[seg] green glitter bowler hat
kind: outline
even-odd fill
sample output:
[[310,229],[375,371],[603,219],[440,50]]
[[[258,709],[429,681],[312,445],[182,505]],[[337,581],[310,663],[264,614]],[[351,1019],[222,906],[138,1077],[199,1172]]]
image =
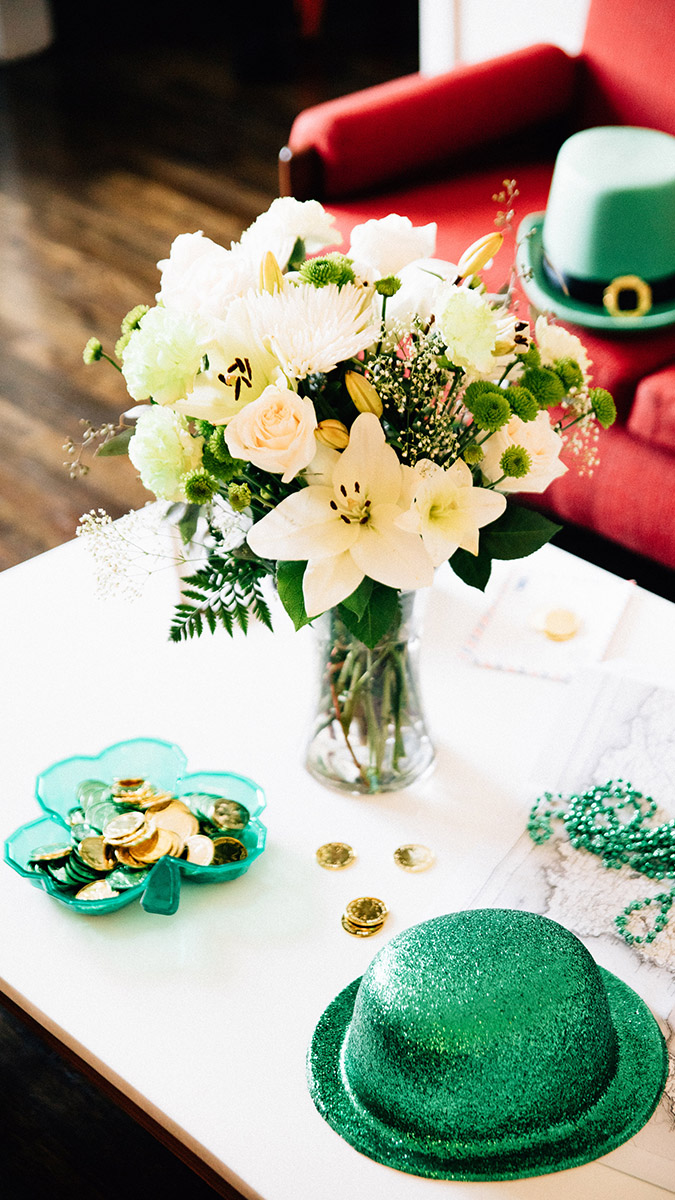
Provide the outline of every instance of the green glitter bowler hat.
[[578,325],[618,332],[654,329],[675,321],[675,137],[657,130],[630,126],[603,126],[577,132],[562,145],[556,160],[546,212],[531,214],[519,225],[518,265],[524,290],[535,307]]
[[318,1111],[347,1142],[372,1159],[411,1174],[441,1179],[494,1180],[545,1174],[585,1163],[609,1152],[635,1134],[650,1118],[665,1086],[669,1056],[658,1025],[643,1001],[623,982],[597,965],[580,940],[556,922],[528,911],[480,909],[442,916],[414,926],[393,939],[376,955],[365,974],[340,993],[320,1018],[308,1054],[309,1088]]

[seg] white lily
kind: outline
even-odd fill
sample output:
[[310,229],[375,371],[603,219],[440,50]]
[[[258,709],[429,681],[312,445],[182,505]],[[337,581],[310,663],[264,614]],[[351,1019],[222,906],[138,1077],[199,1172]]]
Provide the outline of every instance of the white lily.
[[399,527],[398,522],[407,504],[406,475],[394,449],[387,445],[381,423],[373,413],[359,414],[351,429],[349,445],[337,458],[328,483],[312,484],[286,498],[249,531],[248,542],[252,550],[261,557],[283,560],[308,560],[302,588],[308,617],[314,617],[346,599],[366,576],[394,588],[408,590],[430,585],[433,580],[433,565],[420,537]]
[[479,546],[479,529],[497,519],[507,506],[505,497],[485,488],[474,487],[470,468],[459,458],[450,468],[446,469],[427,460],[422,460],[415,465],[414,472],[419,481],[414,490],[412,507],[399,517],[397,523],[400,528],[419,535],[435,568],[445,561],[460,547],[476,556]]

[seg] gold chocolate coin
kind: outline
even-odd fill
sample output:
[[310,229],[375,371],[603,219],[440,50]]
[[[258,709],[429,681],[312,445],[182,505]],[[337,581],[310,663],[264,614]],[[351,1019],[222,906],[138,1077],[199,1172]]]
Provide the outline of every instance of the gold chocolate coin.
[[381,926],[389,913],[387,907],[383,900],[371,897],[360,897],[349,902],[346,907],[344,915],[350,923],[360,927],[366,927]]
[[144,777],[135,777],[131,778],[116,778],[114,781],[115,790],[129,791],[139,789],[145,782]]
[[146,863],[136,859],[133,855],[130,850],[123,846],[115,847],[116,858],[118,863],[132,870],[145,870],[147,866]]
[[145,865],[156,862],[165,855],[178,856],[175,851],[182,852],[184,842],[171,831],[159,828],[156,832],[156,838],[152,846],[145,846],[140,849],[133,845],[126,848],[137,862]]
[[224,798],[217,798],[206,814],[211,821],[221,829],[240,830],[244,829],[250,818],[250,814],[247,808],[238,802]]
[[246,848],[242,842],[237,839],[230,837],[218,837],[213,840],[214,852],[213,861],[213,865],[221,865],[242,860],[248,857],[248,853]]
[[146,824],[144,815],[140,812],[132,811],[114,816],[104,827],[103,834],[105,841],[112,845],[123,845],[127,844],[140,834]]
[[208,866],[214,861],[214,844],[210,837],[203,834],[196,834],[187,838],[185,842],[186,857],[187,861],[202,866]]
[[101,836],[88,836],[81,840],[78,846],[78,852],[85,863],[94,870],[104,872],[110,871],[114,868],[116,860],[106,844],[105,839]]
[[342,927],[353,936],[360,937],[368,937],[372,936],[380,931],[384,925],[384,921],[377,925],[367,926],[360,926],[352,923],[344,913],[341,919]]
[[320,846],[316,853],[316,859],[320,866],[329,870],[340,870],[352,864],[356,860],[356,855],[352,847],[348,844],[336,842],[331,842]]
[[409,872],[419,872],[427,869],[434,863],[435,859],[434,853],[426,846],[419,844],[405,844],[397,848],[394,852],[394,861],[403,869]]
[[33,864],[38,865],[42,863],[55,862],[67,859],[72,852],[72,846],[69,844],[49,844],[37,848],[31,853],[28,859],[29,864]]
[[112,888],[106,880],[96,880],[86,885],[76,892],[75,898],[80,900],[93,901],[104,900],[118,896],[119,892]]
[[545,615],[543,622],[543,631],[549,639],[557,641],[567,641],[576,635],[581,623],[578,615],[569,609],[550,609]]
[[152,811],[153,824],[159,829],[167,830],[178,835],[182,842],[199,832],[199,821],[183,802],[174,800],[165,807]]

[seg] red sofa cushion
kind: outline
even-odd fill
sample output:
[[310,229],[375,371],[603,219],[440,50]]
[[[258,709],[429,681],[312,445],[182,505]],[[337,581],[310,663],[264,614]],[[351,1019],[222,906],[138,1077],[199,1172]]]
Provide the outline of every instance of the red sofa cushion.
[[575,61],[556,46],[536,45],[487,62],[461,66],[448,74],[427,78],[413,74],[306,109],[295,119],[288,143],[294,155],[311,146],[319,152],[323,163],[325,200],[344,197],[448,159],[452,155],[559,115],[567,108],[574,91]]
[[628,422],[628,430],[634,435],[675,454],[675,364],[661,371],[645,377],[638,385]]

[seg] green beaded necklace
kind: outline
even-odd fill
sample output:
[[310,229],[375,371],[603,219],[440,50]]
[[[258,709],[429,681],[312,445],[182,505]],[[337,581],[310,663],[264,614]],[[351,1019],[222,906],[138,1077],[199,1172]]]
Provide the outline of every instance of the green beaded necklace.
[[[540,845],[553,835],[553,820],[562,819],[572,847],[585,849],[602,858],[603,866],[616,870],[625,865],[649,878],[675,880],[675,820],[657,826],[649,824],[656,812],[656,802],[635,789],[630,783],[618,778],[600,786],[593,786],[580,795],[563,796],[545,792],[536,802],[529,816],[527,829],[534,842]],[[666,925],[675,897],[675,883],[669,890],[633,901],[614,919],[620,934],[629,945],[651,943]],[[658,904],[659,910],[649,931],[643,935],[634,934],[629,927],[632,913]]]

